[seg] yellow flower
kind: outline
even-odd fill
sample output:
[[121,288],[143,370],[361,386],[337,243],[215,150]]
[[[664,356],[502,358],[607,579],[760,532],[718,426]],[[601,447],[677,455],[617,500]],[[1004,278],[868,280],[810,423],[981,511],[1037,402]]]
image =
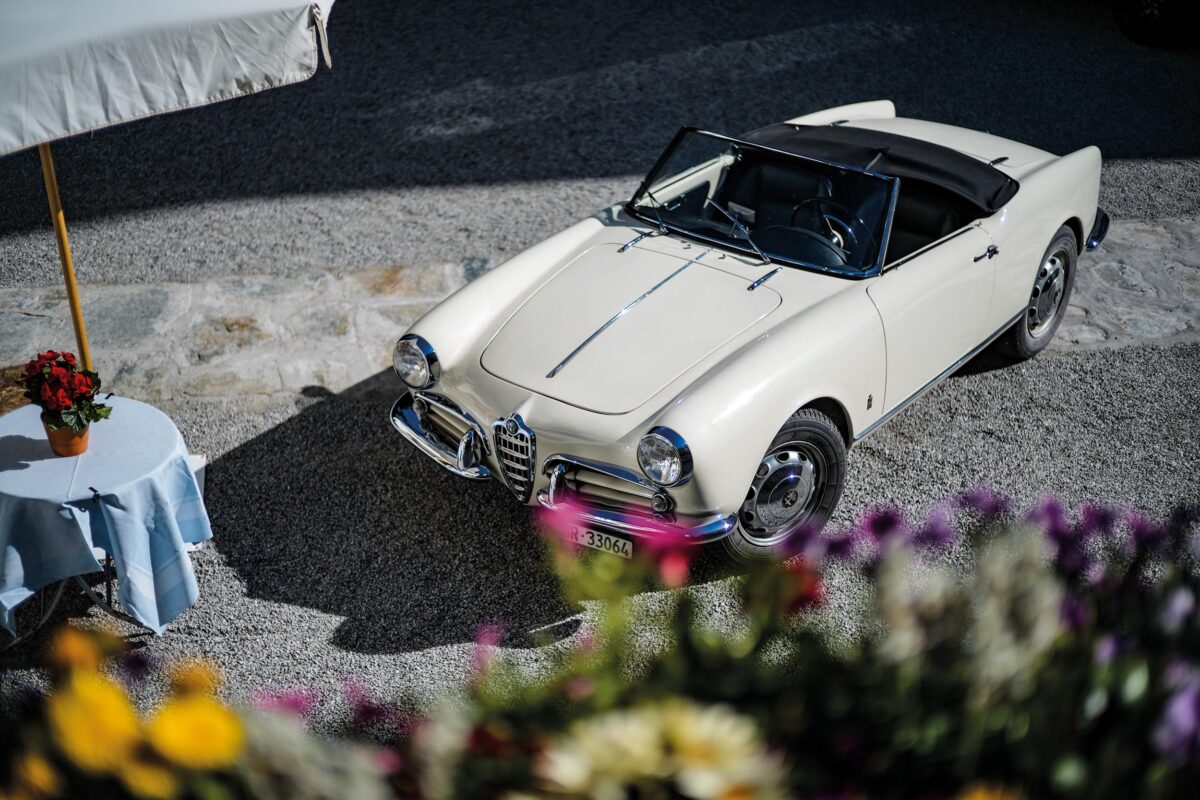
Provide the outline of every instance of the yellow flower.
[[979,784],[972,784],[962,791],[958,796],[957,800],[1022,800],[1024,795],[1018,791],[1006,788],[1002,786]]
[[57,795],[60,789],[59,779],[52,766],[41,754],[26,752],[19,757],[14,764],[13,777],[17,786],[28,791],[35,796],[52,796]]
[[216,668],[207,661],[197,659],[180,662],[171,669],[170,682],[172,692],[179,695],[190,694],[203,694],[210,695],[214,694],[220,683],[220,677]]
[[64,669],[78,669],[96,671],[101,667],[104,657],[96,637],[74,626],[65,626],[55,635],[49,647],[48,658],[51,665]]
[[235,714],[212,697],[200,694],[191,694],[171,700],[160,709],[148,725],[147,738],[157,751],[168,760],[184,768],[203,770],[221,769],[232,765],[241,753],[245,738],[241,722]]
[[77,671],[70,676],[63,686],[48,698],[46,713],[51,734],[59,749],[82,770],[93,772],[112,772],[127,759],[139,742],[140,737],[139,722],[133,706],[124,691],[116,684],[107,678],[95,673]]
[[174,773],[167,767],[143,760],[134,759],[127,762],[120,771],[120,779],[127,789],[136,796],[148,800],[172,800],[179,794],[181,787],[180,782]]

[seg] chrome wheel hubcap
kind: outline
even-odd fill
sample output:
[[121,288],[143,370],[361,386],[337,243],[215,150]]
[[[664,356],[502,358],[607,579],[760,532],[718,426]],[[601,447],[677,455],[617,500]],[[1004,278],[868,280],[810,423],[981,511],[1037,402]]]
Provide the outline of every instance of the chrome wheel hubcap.
[[740,513],[741,528],[758,544],[769,545],[783,539],[810,516],[821,494],[825,470],[823,457],[818,450],[806,442],[785,443],[772,450],[759,465]]
[[1059,312],[1065,291],[1067,254],[1060,250],[1055,252],[1040,266],[1027,311],[1027,327],[1030,334],[1035,338],[1042,336],[1051,328]]

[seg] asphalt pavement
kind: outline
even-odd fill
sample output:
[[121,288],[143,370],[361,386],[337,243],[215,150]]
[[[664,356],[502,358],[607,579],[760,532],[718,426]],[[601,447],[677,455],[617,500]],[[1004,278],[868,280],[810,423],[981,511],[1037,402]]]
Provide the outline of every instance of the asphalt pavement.
[[[1011,3],[857,0],[836,4],[739,2],[528,6],[514,3],[340,1],[329,24],[335,68],[301,85],[78,138],[54,147],[82,285],[198,283],[223,276],[294,275],[299,285],[316,271],[364,271],[412,265],[495,263],[629,192],[679,123],[693,123],[736,132],[830,105],[888,96],[901,113],[989,130],[1060,153],[1096,143],[1106,154],[1101,203],[1118,219],[1152,222],[1200,217],[1200,52],[1148,50],[1124,39],[1101,2]],[[255,687],[312,685],[326,691],[323,723],[340,714],[337,685],[352,676],[376,693],[426,707],[456,689],[468,673],[473,633],[483,623],[505,625],[507,653],[533,673],[589,626],[589,611],[563,604],[523,509],[498,484],[464,484],[398,442],[383,417],[398,388],[376,365],[342,389],[196,399],[180,395],[155,400],[179,423],[191,449],[211,456],[206,497],[217,538],[194,555],[202,599],[146,651],[163,659],[204,654],[224,667],[230,697],[245,699]],[[950,494],[984,482],[1028,505],[1050,492],[1072,503],[1093,499],[1162,515],[1179,499],[1200,500],[1200,343],[1192,334],[1149,344],[1055,349],[1021,366],[980,358],[855,449],[837,524],[846,524],[870,504],[897,503],[916,515]],[[58,269],[35,155],[0,158],[0,289],[54,285]],[[735,625],[726,564],[706,558],[696,587],[715,626]],[[851,626],[862,585],[843,572],[833,578],[833,624]],[[0,687],[40,681],[27,648],[0,657]],[[1176,270],[1194,271],[1199,245],[1188,239],[1189,257],[1168,259]],[[547,627],[562,639],[548,648],[533,647],[531,632]],[[669,598],[652,593],[637,603],[651,617]],[[96,616],[69,602],[62,614]]]

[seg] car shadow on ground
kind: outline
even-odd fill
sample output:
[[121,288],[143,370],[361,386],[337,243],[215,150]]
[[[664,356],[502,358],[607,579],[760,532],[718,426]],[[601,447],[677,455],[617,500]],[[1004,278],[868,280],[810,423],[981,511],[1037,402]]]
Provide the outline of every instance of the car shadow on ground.
[[[346,618],[332,637],[336,647],[358,652],[405,652],[471,640],[483,625],[498,624],[505,630],[505,647],[533,647],[570,635],[578,626],[581,609],[564,601],[530,510],[516,502],[499,481],[471,482],[447,473],[400,439],[386,419],[399,388],[389,370],[336,395],[315,387],[305,393],[317,399],[293,417],[213,461],[208,467],[205,492],[217,550],[242,581],[249,598],[313,608]],[[717,580],[732,573],[733,567],[712,548],[696,560],[695,582]]]
[[[333,10],[328,26],[335,67],[304,83],[207,107],[153,118],[55,144],[58,172],[72,221],[225,198],[619,176],[644,173],[679,124],[689,123],[736,133],[820,108],[882,97],[894,99],[900,114],[986,130],[1061,154],[1095,143],[1108,159],[1200,156],[1200,52],[1155,50],[1132,43],[1117,29],[1106,0],[1007,3],[867,0],[840,3],[707,0],[650,4],[636,0],[539,5],[514,2],[343,0]],[[0,230],[29,230],[46,224],[40,176],[32,151],[0,159]]]
[[499,482],[468,482],[441,469],[397,436],[386,415],[399,390],[391,373],[381,373],[337,395],[314,389],[309,396],[325,394],[293,417],[211,462],[205,491],[217,549],[244,582],[249,597],[313,608],[346,618],[332,640],[336,646],[359,652],[402,652],[471,640],[481,626],[497,622],[510,632],[505,645],[522,646],[528,631],[551,625],[551,632],[572,627],[557,624],[579,612],[564,602],[527,508],[517,503]]

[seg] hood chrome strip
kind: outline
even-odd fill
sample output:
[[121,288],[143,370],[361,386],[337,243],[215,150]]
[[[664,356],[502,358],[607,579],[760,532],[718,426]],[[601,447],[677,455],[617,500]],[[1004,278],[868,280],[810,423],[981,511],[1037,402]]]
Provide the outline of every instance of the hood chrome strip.
[[553,378],[582,350],[608,328],[633,308],[669,281],[705,256],[711,249],[707,249],[691,259],[625,306],[582,342],[573,350],[544,377],[548,379]]

